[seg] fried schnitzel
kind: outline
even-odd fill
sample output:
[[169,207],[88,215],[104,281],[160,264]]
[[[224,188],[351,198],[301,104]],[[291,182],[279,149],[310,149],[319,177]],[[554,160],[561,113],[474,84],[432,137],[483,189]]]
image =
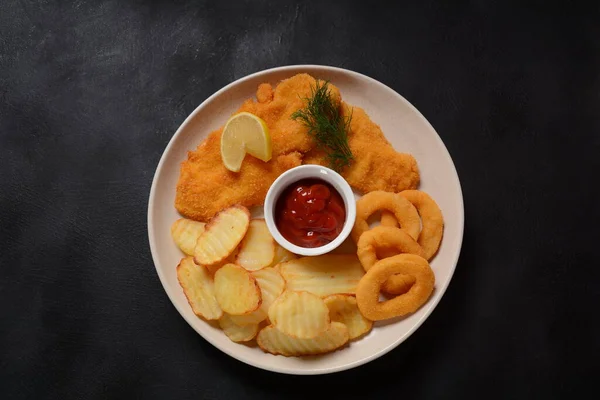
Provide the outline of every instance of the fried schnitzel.
[[228,171],[223,165],[220,153],[220,143],[222,129],[212,133],[195,151],[189,153],[188,158],[182,165],[176,193],[176,208],[185,217],[200,221],[207,221],[219,211],[235,204],[239,204],[249,207],[257,206],[263,204],[267,191],[275,179],[285,171],[301,164],[302,154],[294,151],[284,155],[274,155],[270,162],[266,163],[253,157],[245,157],[240,173]]
[[[399,192],[403,190],[417,188],[420,180],[419,172],[415,158],[411,154],[397,152],[387,140],[378,125],[373,122],[362,108],[354,107],[350,110],[350,105],[343,103],[343,112],[345,116],[352,112],[352,117],[348,142],[354,158],[351,165],[340,173],[353,188],[363,193],[379,190],[391,192]],[[303,164],[317,164],[326,165],[325,157],[323,152],[315,148],[306,155],[303,160]]]
[[308,135],[305,127],[289,118],[292,113],[303,106],[303,98],[311,95],[311,85],[315,85],[316,80],[305,73],[281,82],[275,90],[268,84],[260,84],[257,93],[257,99],[247,99],[236,112],[249,112],[258,116],[264,120],[269,128],[272,144],[272,159],[266,163],[248,155],[244,158],[240,172],[235,173],[226,169],[221,160],[220,143],[222,128],[211,133],[205,141],[194,151],[188,153],[188,159],[182,163],[176,194],[175,206],[183,216],[200,221],[207,221],[220,210],[237,203],[249,207],[261,205],[270,186],[277,177],[285,171],[301,164],[303,155],[313,148],[314,144]]
[[[260,84],[255,99],[247,99],[237,112],[249,112],[262,118],[269,128],[272,141],[272,159],[267,163],[247,155],[239,172],[235,173],[226,169],[222,162],[220,152],[220,140],[222,128],[213,132],[195,150],[188,153],[188,159],[182,163],[177,188],[175,206],[183,216],[200,221],[207,221],[219,211],[236,203],[249,207],[262,205],[269,187],[280,174],[303,163],[314,163],[326,165],[322,152],[317,149],[305,126],[291,118],[292,114],[305,105],[304,99],[311,95],[311,90],[316,84],[316,79],[307,74],[300,74],[279,82],[274,91],[270,84]],[[355,189],[363,192],[381,190],[397,192],[406,189],[415,189],[419,183],[419,174],[415,159],[410,155],[396,152],[385,138],[381,130],[361,108],[353,107],[349,144],[354,156],[353,163],[341,173]],[[334,85],[329,85],[331,98],[336,102],[343,103],[343,112],[348,113],[349,106],[341,101],[339,90]]]

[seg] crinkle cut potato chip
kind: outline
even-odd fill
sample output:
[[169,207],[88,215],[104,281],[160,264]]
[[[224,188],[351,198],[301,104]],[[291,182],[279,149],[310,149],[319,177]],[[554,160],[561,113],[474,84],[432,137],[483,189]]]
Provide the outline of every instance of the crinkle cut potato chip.
[[299,291],[306,291],[322,297],[334,294],[354,294],[359,281],[364,276],[365,272],[359,260],[356,255],[346,254],[327,254],[322,256],[303,257],[280,264],[279,268],[282,275],[286,282],[286,286],[288,290]]
[[247,271],[241,267],[234,264],[226,264],[214,273],[215,296],[222,310],[233,315],[242,315],[251,313],[259,308],[262,302],[261,293],[260,289],[254,277]]
[[337,294],[326,297],[324,300],[330,311],[330,317],[331,321],[340,322],[347,326],[349,334],[349,338],[352,340],[362,336],[371,331],[373,324],[373,322],[367,319],[361,314],[354,296]]
[[276,243],[275,246],[275,253],[273,261],[270,266],[271,267],[275,267],[279,264],[290,260],[298,258],[298,256]]
[[248,230],[240,245],[240,249],[237,255],[236,263],[249,271],[254,271],[259,270],[268,266],[273,262],[275,255],[275,241],[271,235],[264,219],[254,219],[250,221]]
[[182,259],[176,269],[178,281],[192,309],[196,315],[207,320],[217,320],[221,317],[223,313],[216,299],[213,280],[206,268],[200,265],[195,264],[191,256]]
[[248,229],[250,221],[250,213],[247,208],[240,206],[233,206],[220,212],[207,223],[204,231],[197,240],[194,253],[194,259],[197,264],[206,265],[214,265],[224,260],[233,252],[244,237]]
[[252,272],[252,274],[258,283],[261,291],[262,301],[260,309],[267,315],[268,311],[273,302],[284,292],[286,285],[285,281],[280,273],[277,269],[271,267],[269,268],[265,268],[258,271]]
[[263,321],[267,319],[267,313],[263,311],[262,307],[248,314],[240,315],[233,315],[227,314],[232,322],[239,326],[259,324]]
[[319,297],[311,293],[305,292],[286,291],[274,301],[269,310],[268,316],[272,325],[282,332],[293,337],[307,339],[315,337],[327,330],[330,324],[329,310],[323,300]]
[[186,255],[193,256],[196,244],[199,237],[205,230],[205,223],[183,218],[176,220],[171,227],[171,236],[176,244]]
[[348,328],[344,324],[337,322],[332,322],[327,330],[316,337],[309,339],[299,339],[285,334],[272,325],[263,328],[259,333],[257,337],[257,343],[262,350],[275,355],[292,356],[303,356],[324,354],[340,348],[346,344],[349,339]]
[[268,267],[251,273],[256,280],[261,291],[262,304],[261,304],[260,308],[249,314],[245,315],[232,315],[231,318],[236,324],[241,325],[259,323],[266,319],[267,319],[269,309],[274,300],[282,294],[285,288],[285,281],[279,272],[274,267]]
[[205,266],[214,278],[214,275],[218,269],[227,264],[234,264],[238,253],[239,245],[232,253],[221,262],[211,265],[207,265]]
[[238,325],[234,322],[229,314],[225,313],[219,320],[219,325],[224,332],[228,338],[234,342],[246,342],[252,340],[257,335],[259,327],[258,323],[252,324],[247,324],[242,326]]

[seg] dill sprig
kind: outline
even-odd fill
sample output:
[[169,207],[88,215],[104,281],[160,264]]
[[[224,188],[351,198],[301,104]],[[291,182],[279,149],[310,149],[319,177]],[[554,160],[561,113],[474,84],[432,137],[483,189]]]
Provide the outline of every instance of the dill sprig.
[[348,132],[349,132],[352,113],[347,117],[342,116],[340,111],[341,107],[336,104],[331,97],[327,81],[324,82],[317,80],[316,84],[311,90],[311,98],[306,98],[306,107],[297,111],[292,114],[291,118],[300,121],[308,128],[308,132],[316,141],[317,147],[325,151],[327,159],[331,168],[338,171],[349,165],[353,159],[353,155],[348,144]]

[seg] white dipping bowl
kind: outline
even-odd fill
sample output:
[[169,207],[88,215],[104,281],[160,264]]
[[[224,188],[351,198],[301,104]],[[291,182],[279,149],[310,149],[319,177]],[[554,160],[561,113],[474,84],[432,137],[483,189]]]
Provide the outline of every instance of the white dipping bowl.
[[[293,253],[305,256],[315,256],[327,253],[338,247],[349,235],[354,225],[356,217],[356,204],[354,194],[349,184],[340,174],[329,168],[318,165],[301,165],[285,172],[276,179],[267,192],[264,205],[264,216],[268,229],[275,240],[283,247]],[[275,222],[275,210],[279,197],[284,190],[294,183],[304,179],[318,179],[330,184],[339,193],[343,200],[346,212],[346,217],[343,228],[339,235],[331,242],[319,247],[311,248],[307,248],[296,245],[287,240],[279,231]]]

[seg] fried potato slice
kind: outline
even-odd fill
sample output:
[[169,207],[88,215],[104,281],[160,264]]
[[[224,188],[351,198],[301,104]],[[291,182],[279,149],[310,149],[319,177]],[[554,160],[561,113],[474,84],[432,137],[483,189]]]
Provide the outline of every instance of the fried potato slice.
[[286,282],[278,270],[272,267],[268,267],[252,273],[258,284],[261,290],[262,302],[260,309],[265,313],[265,319],[272,304],[284,291],[286,286]]
[[210,274],[206,268],[193,262],[193,258],[190,256],[182,259],[176,269],[178,281],[192,309],[196,315],[207,320],[217,320],[221,317],[223,313],[216,299],[214,283]]
[[214,274],[223,266],[230,262],[226,259],[226,261],[225,262],[211,265],[205,267],[214,278]]
[[259,323],[267,319],[269,309],[274,300],[282,294],[285,288],[285,281],[279,272],[274,267],[268,267],[251,273],[256,280],[260,288],[262,301],[260,308],[249,314],[245,315],[232,315],[230,316],[234,323],[241,325],[254,324]]
[[263,311],[262,306],[254,311],[248,314],[242,315],[229,315],[232,322],[239,326],[251,325],[258,324],[267,319],[267,313]]
[[289,251],[277,243],[275,243],[275,253],[274,258],[271,264],[270,263],[270,267],[274,267],[283,262],[298,258],[299,257],[295,254]]
[[215,272],[214,278],[215,296],[220,306],[223,311],[233,315],[240,315],[249,314],[258,309],[262,302],[260,289],[254,277],[247,271],[243,268],[234,264],[226,264]]
[[220,212],[211,219],[205,226],[205,230],[198,239],[194,251],[194,259],[196,263],[207,266],[217,264],[223,261],[233,252],[244,237],[248,229],[250,221],[250,213],[247,208],[240,206],[233,206]]
[[361,314],[354,296],[337,294],[337,295],[328,296],[324,300],[330,311],[330,318],[332,322],[340,322],[347,326],[350,340],[357,338],[371,331],[373,324],[373,322],[367,319]]
[[286,282],[286,286],[288,290],[299,291],[307,291],[316,295],[323,297],[334,294],[354,294],[359,281],[365,273],[363,268],[356,255],[346,254],[329,254],[325,255],[310,257],[303,257],[280,264],[279,268],[282,275]]
[[303,339],[314,338],[329,328],[330,324],[329,310],[323,300],[319,297],[313,294],[306,292],[286,291],[274,301],[269,309],[268,316],[272,324],[282,332],[290,336]]
[[260,348],[264,351],[275,355],[292,356],[298,356],[317,355],[327,353],[338,349],[346,344],[349,339],[348,328],[344,324],[337,322],[332,322],[330,326],[327,330],[316,337],[309,339],[301,339],[292,337],[280,331],[272,325],[266,327],[261,330],[257,337],[257,342]]
[[221,328],[224,332],[228,338],[234,342],[244,342],[252,340],[257,335],[259,326],[258,323],[252,324],[248,324],[241,326],[236,324],[233,320],[231,315],[224,313],[222,317],[219,320],[219,324]]
[[174,222],[171,228],[171,236],[176,244],[186,255],[193,256],[197,240],[204,231],[205,229],[205,223],[199,222],[184,218],[181,218]]
[[250,221],[248,230],[240,245],[240,249],[237,255],[236,263],[249,271],[255,271],[268,266],[273,262],[275,255],[275,241],[271,235],[264,219],[254,219]]
[[227,264],[232,263],[230,264],[235,264],[236,257],[239,250],[239,245],[231,254],[222,261],[218,263],[211,265],[207,265],[205,266],[214,278],[214,275],[218,269]]

